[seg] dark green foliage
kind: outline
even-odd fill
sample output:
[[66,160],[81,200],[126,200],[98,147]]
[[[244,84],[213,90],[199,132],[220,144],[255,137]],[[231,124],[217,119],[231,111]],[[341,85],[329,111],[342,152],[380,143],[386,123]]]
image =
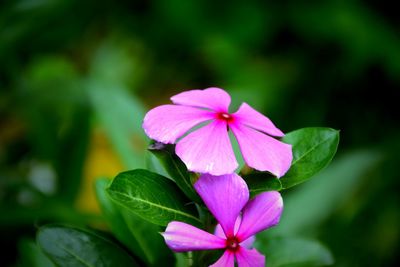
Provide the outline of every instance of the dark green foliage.
[[337,130],[326,128],[303,128],[286,134],[283,140],[284,142],[292,145],[293,157],[292,164],[288,172],[283,177],[279,178],[283,188],[286,189],[303,182],[311,177],[327,165],[332,159],[336,152],[339,142],[339,133]]
[[157,225],[166,226],[169,222],[174,220],[186,222],[193,225],[198,225],[202,223],[196,216],[194,205],[188,206],[188,201],[172,181],[164,177],[146,170],[140,169],[121,173],[113,180],[112,184],[108,187],[107,191],[111,198],[117,203],[125,207],[131,212]]
[[[162,231],[163,227],[152,224],[111,200],[104,190],[107,182],[102,180],[97,184],[98,199],[102,208],[102,215],[76,209],[77,193],[82,188],[93,132],[101,133],[120,159],[125,170],[145,167],[145,150],[148,142],[141,129],[142,118],[146,109],[169,101],[168,97],[182,90],[212,86],[224,87],[231,95],[233,111],[243,100],[266,115],[288,135],[283,140],[294,145],[295,160],[293,168],[279,180],[266,173],[252,173],[245,175],[252,195],[268,190],[283,190],[286,213],[277,229],[265,232],[269,235],[289,233],[297,238],[318,239],[331,249],[337,266],[396,266],[399,247],[400,211],[398,168],[399,135],[398,112],[400,60],[399,18],[395,2],[327,1],[302,2],[234,1],[228,5],[214,1],[133,1],[24,0],[0,2],[0,213],[0,244],[3,249],[2,265],[46,266],[48,259],[32,241],[38,225],[54,222],[63,222],[78,225],[109,225],[113,234],[140,263],[156,264],[171,256],[159,236],[141,240],[145,228],[132,227],[132,222],[148,226],[151,232]],[[191,186],[196,178],[188,173],[173,153],[157,155],[165,169],[164,175],[172,179],[167,183],[177,191],[186,208],[191,209],[199,199]],[[287,132],[308,126],[324,126],[340,130],[341,143],[336,163],[317,174],[330,160],[336,147],[338,134],[335,130]],[[277,251],[270,247],[265,251],[269,267]],[[145,247],[159,247],[161,258]],[[187,256],[179,255],[180,263],[187,265]],[[310,146],[316,146],[315,152],[305,155]],[[311,137],[304,141],[301,134]],[[122,170],[113,170],[112,176]],[[281,240],[275,244],[288,244]]]
[[152,153],[158,158],[162,165],[170,176],[176,183],[179,188],[184,192],[187,197],[194,201],[200,202],[200,199],[194,189],[192,179],[193,175],[189,173],[185,165],[174,152],[174,146],[170,145],[165,145],[161,143],[154,143],[149,146],[148,150]]
[[37,236],[37,243],[46,255],[58,266],[131,266],[139,266],[130,255],[111,241],[97,233],[70,227],[49,225],[39,229]]

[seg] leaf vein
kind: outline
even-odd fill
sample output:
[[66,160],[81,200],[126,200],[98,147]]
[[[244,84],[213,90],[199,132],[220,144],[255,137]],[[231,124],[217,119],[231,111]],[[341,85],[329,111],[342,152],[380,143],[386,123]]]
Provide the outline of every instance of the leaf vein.
[[59,245],[59,247],[66,251],[66,252],[72,256],[78,261],[82,263],[84,265],[90,267],[96,267],[92,265],[91,265],[88,263],[83,260],[85,259],[83,259],[77,255],[72,251],[63,246]]
[[306,156],[314,150],[319,146],[325,143],[331,139],[331,137],[329,137],[327,138],[321,142],[313,146],[308,150],[300,157],[294,161],[293,161],[292,165],[296,165],[295,164]]
[[136,201],[140,202],[159,208],[159,209],[169,211],[175,214],[179,214],[186,217],[193,219],[199,222],[201,222],[199,219],[194,216],[187,213],[164,206],[157,204],[153,202],[148,201],[144,199],[138,198],[131,195],[115,191],[114,192],[114,193],[132,199],[132,201]]

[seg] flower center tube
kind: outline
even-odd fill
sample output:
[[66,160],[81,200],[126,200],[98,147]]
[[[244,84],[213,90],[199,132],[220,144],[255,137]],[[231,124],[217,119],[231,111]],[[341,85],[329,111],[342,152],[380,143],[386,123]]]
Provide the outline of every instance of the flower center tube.
[[222,120],[228,122],[226,123],[230,123],[233,122],[234,118],[232,115],[226,112],[218,112],[216,116],[218,120]]
[[239,248],[239,242],[236,237],[231,237],[226,240],[226,249],[231,250],[229,251],[236,252]]

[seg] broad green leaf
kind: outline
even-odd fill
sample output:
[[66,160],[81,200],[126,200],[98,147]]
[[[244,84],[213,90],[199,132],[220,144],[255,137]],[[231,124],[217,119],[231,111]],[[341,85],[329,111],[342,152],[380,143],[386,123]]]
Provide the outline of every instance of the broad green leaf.
[[258,237],[255,245],[259,251],[266,255],[266,265],[269,267],[281,267],[285,266],[289,267],[308,267],[329,265],[333,264],[333,257],[329,250],[317,241],[298,238],[287,237],[275,238],[262,238]]
[[112,231],[118,239],[130,249],[132,253],[151,266],[158,266],[166,261],[171,262],[174,260],[171,250],[166,246],[162,236],[158,233],[164,229],[159,226],[149,223],[136,215],[128,211],[117,206],[115,202],[111,200],[106,191],[106,188],[111,181],[105,178],[96,180],[96,191],[98,199],[104,215],[109,223]]
[[115,235],[118,240],[130,249],[131,252],[133,253],[145,262],[150,262],[150,259],[147,258],[142,248],[139,243],[136,239],[131,233],[116,203],[111,200],[106,191],[107,186],[111,183],[111,180],[104,178],[100,178],[102,179],[97,179],[95,185],[96,195],[101,208],[103,214],[107,220],[112,231]]
[[352,195],[361,182],[367,175],[370,169],[375,167],[380,161],[381,157],[379,153],[372,151],[355,151],[340,157],[326,169],[317,175],[316,179],[313,179],[299,188],[295,191],[288,194],[284,200],[284,210],[279,224],[268,232],[269,235],[292,235],[303,234],[316,228],[341,205]]
[[186,166],[174,152],[174,147],[171,145],[167,145],[157,142],[150,145],[148,149],[154,155],[158,158],[169,175],[176,183],[179,188],[184,192],[186,196],[192,200],[197,202],[201,202],[201,201],[193,186],[191,176]]
[[155,224],[166,226],[169,222],[174,220],[186,222],[190,224],[199,225],[201,222],[196,216],[195,210],[190,208],[186,199],[174,182],[165,177],[159,175],[145,170],[138,169],[136,170],[124,172],[117,175],[110,186],[107,191],[112,199],[117,203],[125,207],[130,211],[143,218]]
[[37,234],[37,240],[38,244],[47,256],[58,266],[83,266],[87,267],[110,266],[139,266],[130,255],[106,238],[94,232],[80,229],[54,225],[49,225],[40,228]]
[[157,173],[172,180],[173,180],[165,169],[160,160],[152,153],[149,152],[145,154],[146,168],[148,170],[152,172]]
[[127,208],[123,208],[121,212],[127,225],[129,229],[131,234],[135,237],[144,255],[151,266],[163,266],[167,262],[172,265],[175,260],[174,256],[171,250],[167,247],[163,238],[159,233],[163,231],[164,227],[159,226],[149,222],[145,220],[131,212]]
[[279,179],[273,176],[266,173],[254,173],[247,175],[243,176],[249,188],[251,196],[254,196],[260,193],[267,191],[279,191],[283,188]]
[[52,262],[41,250],[36,243],[32,240],[27,239],[23,239],[18,242],[19,251],[19,262],[18,266],[23,267],[53,267],[55,266]]
[[289,133],[283,138],[283,142],[293,145],[293,159],[291,167],[287,173],[280,179],[283,189],[289,188],[307,180],[326,166],[332,159],[336,152],[339,141],[339,132],[336,130],[328,128],[314,127],[316,128],[304,128]]

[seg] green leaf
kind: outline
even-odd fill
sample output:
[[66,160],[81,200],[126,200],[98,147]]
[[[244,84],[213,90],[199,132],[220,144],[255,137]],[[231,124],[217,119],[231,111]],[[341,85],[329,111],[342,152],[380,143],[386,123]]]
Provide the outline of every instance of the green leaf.
[[39,228],[37,235],[37,240],[38,244],[47,256],[58,266],[97,266],[140,266],[127,253],[109,240],[95,232],[62,226],[50,225]]
[[256,245],[255,245],[262,253],[266,255],[266,265],[269,267],[281,267],[286,266],[295,267],[305,266],[303,267],[324,266],[333,264],[333,257],[329,250],[317,241],[305,239],[288,237],[282,237],[278,238],[257,238]]
[[174,256],[171,250],[167,247],[163,238],[159,233],[164,230],[163,227],[150,223],[147,221],[136,215],[123,207],[122,214],[129,229],[131,233],[137,241],[147,260],[151,266],[163,266],[167,262],[172,265],[175,260]]
[[339,141],[339,131],[328,128],[314,127],[316,128],[304,128],[286,134],[282,141],[293,146],[293,158],[292,165],[288,172],[280,179],[283,189],[286,189],[301,183],[307,180],[326,166],[332,159],[336,152]]
[[166,226],[169,222],[174,220],[186,222],[194,225],[198,225],[202,222],[196,217],[195,209],[190,209],[185,197],[172,181],[167,178],[145,170],[139,169],[121,173],[117,175],[110,186],[107,191],[112,199],[119,204],[125,207],[130,211],[143,218],[155,224]]
[[250,195],[253,196],[266,191],[279,191],[282,189],[282,185],[279,179],[267,173],[254,173],[247,175],[243,176],[248,186],[250,191]]
[[111,181],[107,179],[103,178],[96,181],[96,192],[102,211],[110,225],[110,228],[120,242],[121,242],[125,245],[137,256],[144,262],[153,266],[160,266],[164,262],[172,262],[174,259],[171,251],[167,248],[163,239],[159,232],[162,230],[159,226],[149,223],[136,215],[128,211],[117,206],[115,202],[111,200],[106,191],[106,188]]
[[354,151],[340,157],[336,160],[327,168],[317,175],[317,179],[313,179],[289,194],[284,200],[285,207],[279,224],[268,232],[269,235],[291,235],[304,234],[317,228],[319,224],[324,222],[335,210],[346,202],[359,186],[363,179],[368,178],[368,174],[380,161],[382,157],[377,151]]
[[136,239],[131,233],[116,203],[111,200],[106,191],[107,186],[110,184],[111,180],[104,178],[100,178],[102,179],[97,179],[95,185],[96,195],[101,208],[103,214],[107,220],[111,229],[111,230],[119,241],[129,248],[132,253],[133,253],[145,262],[150,262],[150,259],[147,258],[142,248]]
[[19,250],[19,262],[18,266],[25,267],[53,267],[55,266],[51,261],[41,250],[33,240],[25,239],[21,239],[18,244]]
[[158,158],[169,175],[176,183],[179,188],[183,191],[188,198],[192,200],[198,202],[202,202],[198,195],[194,189],[192,182],[191,175],[188,170],[186,166],[174,152],[174,146],[170,145],[167,145],[157,142],[150,145],[148,149],[150,152]]

